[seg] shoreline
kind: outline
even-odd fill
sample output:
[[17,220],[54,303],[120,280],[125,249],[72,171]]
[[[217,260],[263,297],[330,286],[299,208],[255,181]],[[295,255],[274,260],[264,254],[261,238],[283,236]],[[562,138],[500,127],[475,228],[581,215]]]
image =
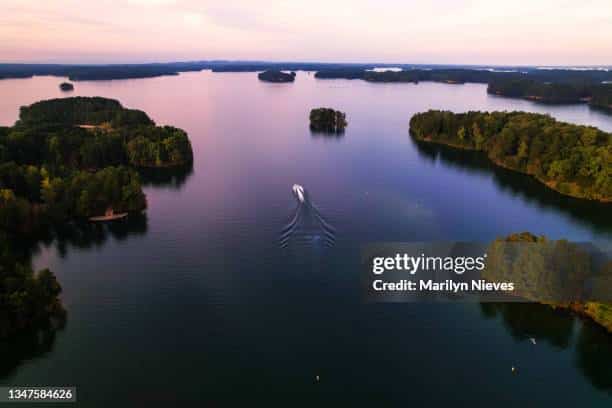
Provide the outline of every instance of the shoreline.
[[609,204],[612,203],[612,198],[608,199],[598,198],[590,198],[583,196],[563,192],[556,188],[556,182],[545,181],[533,174],[524,172],[512,167],[507,166],[490,158],[486,151],[468,147],[449,142],[443,142],[432,140],[431,137],[421,137],[417,136],[411,132],[411,137],[418,141],[438,145],[449,147],[455,149],[482,153],[490,162],[497,166],[514,172],[520,174],[531,177],[536,180],[545,187],[560,194],[565,196],[583,200],[605,204]]

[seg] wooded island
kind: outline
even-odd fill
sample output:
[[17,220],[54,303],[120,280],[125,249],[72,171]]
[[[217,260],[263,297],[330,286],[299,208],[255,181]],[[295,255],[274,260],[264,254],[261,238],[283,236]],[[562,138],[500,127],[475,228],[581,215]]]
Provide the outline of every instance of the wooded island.
[[330,133],[334,133],[336,134],[344,132],[347,125],[346,117],[345,113],[329,108],[317,108],[311,110],[309,118],[310,120],[310,128],[312,132]]

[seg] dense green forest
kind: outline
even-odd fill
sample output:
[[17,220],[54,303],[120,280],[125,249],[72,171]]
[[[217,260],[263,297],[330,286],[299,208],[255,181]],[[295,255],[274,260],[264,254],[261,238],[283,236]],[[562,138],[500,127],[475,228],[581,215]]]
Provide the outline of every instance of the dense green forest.
[[118,212],[135,212],[145,208],[146,202],[138,174],[133,168],[146,167],[177,167],[192,163],[191,145],[184,131],[170,126],[158,127],[144,112],[123,108],[119,102],[110,99],[77,97],[39,102],[21,109],[20,117],[15,126],[0,128],[0,228],[16,232],[26,232],[41,223],[60,221],[73,217],[87,217],[104,214],[108,209]]
[[605,202],[612,202],[612,135],[593,127],[582,126],[559,122],[547,115],[519,112],[472,112],[457,114],[447,111],[431,111],[414,115],[410,121],[410,133],[418,140],[443,144],[459,148],[482,151],[496,164],[534,177],[554,190],[570,196]]
[[515,294],[529,301],[542,303],[558,308],[568,309],[590,318],[612,332],[612,293],[610,289],[612,285],[612,262],[609,257],[594,246],[574,243],[563,240],[550,240],[543,236],[536,236],[528,232],[524,232],[497,239],[488,247],[487,266],[482,277],[492,282],[510,281],[515,283]]
[[103,214],[109,210],[119,213],[137,213],[146,207],[146,200],[136,168],[162,168],[168,170],[192,163],[193,156],[190,143],[184,131],[170,126],[158,127],[144,112],[123,108],[119,102],[111,99],[77,97],[44,101],[20,109],[20,118],[13,127],[0,127],[0,339],[20,333],[48,329],[65,318],[65,312],[58,297],[62,290],[53,273],[46,269],[38,272],[32,270],[28,256],[14,254],[19,251],[12,243],[35,232],[43,226],[60,225],[72,218],[86,218]]
[[310,118],[310,128],[312,132],[331,133],[343,133],[347,125],[346,117],[345,113],[329,108],[317,108],[311,110],[309,118]]

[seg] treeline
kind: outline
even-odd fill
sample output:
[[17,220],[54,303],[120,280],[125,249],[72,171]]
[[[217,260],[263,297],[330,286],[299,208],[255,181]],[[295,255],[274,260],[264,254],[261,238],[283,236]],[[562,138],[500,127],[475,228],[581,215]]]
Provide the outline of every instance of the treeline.
[[139,110],[125,108],[116,100],[99,97],[75,97],[54,99],[39,102],[20,108],[20,116],[16,127],[33,128],[40,124],[48,127],[62,125],[71,127],[77,125],[99,125],[106,124],[114,128],[123,126],[154,125],[154,123],[147,114]]
[[401,70],[381,70],[375,71],[363,66],[338,66],[320,70],[314,76],[323,79],[363,79],[373,82],[408,82],[429,81],[465,83],[469,82],[478,83],[489,83],[495,80],[527,80],[540,83],[583,83],[593,85],[600,84],[606,81],[612,81],[612,72],[603,70],[540,69],[524,68],[479,69],[456,67],[413,67],[400,65]]
[[612,135],[593,127],[582,126],[559,122],[547,115],[518,112],[472,112],[457,114],[447,111],[431,111],[414,115],[410,121],[410,133],[418,140],[439,143],[459,148],[482,151],[497,165],[530,175],[558,192],[575,197],[608,202],[612,201]]
[[53,64],[0,64],[0,79],[19,78],[27,78],[36,75],[48,75],[66,77],[73,81],[144,78],[173,75],[177,75],[181,72],[199,71],[209,69],[215,72],[252,72],[269,70],[288,71],[314,71],[340,67],[352,67],[357,66],[363,69],[372,68],[377,65],[367,64],[351,64],[296,62],[263,62],[213,60],[215,61],[197,61],[141,64],[77,65]]
[[262,81],[279,83],[294,82],[296,76],[295,72],[286,73],[281,71],[275,70],[267,70],[258,74],[258,79]]
[[184,131],[170,126],[159,127],[142,111],[125,109],[117,101],[101,98],[78,98],[43,101],[21,109],[20,118],[12,128],[0,128],[0,228],[15,232],[27,232],[42,223],[62,221],[72,217],[88,217],[104,214],[108,209],[117,212],[135,212],[146,208],[146,202],[135,167],[179,167],[193,162],[193,155],[190,143]]
[[601,109],[607,112],[612,113],[612,83],[606,84],[593,88],[590,103],[589,101],[590,106],[594,108]]
[[48,75],[64,77],[68,77],[71,81],[92,80],[128,79],[137,78],[145,78],[172,75],[178,75],[179,72],[196,71],[207,68],[209,64],[193,62],[195,63],[140,64],[87,65],[38,64],[0,64],[0,79],[17,78],[27,78],[37,75]]
[[528,232],[523,232],[496,239],[489,247],[487,251],[488,256],[486,269],[482,277],[492,282],[511,281],[515,283],[515,295],[529,301],[542,303],[557,308],[569,309],[590,318],[612,333],[612,305],[609,301],[612,282],[612,260],[595,247],[574,243],[564,240],[550,240],[543,236],[536,236]]
[[410,82],[417,83],[421,81],[428,81],[452,83],[464,83],[469,82],[486,83],[491,79],[494,74],[489,71],[462,69],[407,69],[396,71],[389,70],[385,71],[379,71],[367,70],[356,68],[340,68],[318,71],[314,77],[321,79],[360,79],[372,82]]
[[65,318],[65,311],[59,299],[61,287],[53,273],[47,269],[34,272],[29,262],[17,259],[10,254],[9,239],[0,231],[0,340],[24,331],[33,331],[39,328],[47,328],[51,325],[62,325]]
[[487,93],[510,97],[522,98],[544,103],[561,104],[587,102],[592,106],[610,109],[612,97],[612,86],[604,84],[587,81],[563,82],[542,82],[530,79],[500,79],[494,79],[488,84]]
[[430,81],[456,84],[471,83],[488,83],[487,93],[508,97],[522,98],[542,103],[572,104],[577,103],[589,103],[591,107],[602,109],[608,112],[612,112],[612,84],[604,83],[612,80],[612,72],[597,70],[580,71],[559,69],[549,70],[526,69],[519,72],[515,70],[500,71],[479,69],[445,68],[425,69],[403,69],[399,71],[375,71],[364,69],[360,67],[340,67],[318,71],[314,77],[321,79],[358,79],[378,83],[417,83],[423,81]]

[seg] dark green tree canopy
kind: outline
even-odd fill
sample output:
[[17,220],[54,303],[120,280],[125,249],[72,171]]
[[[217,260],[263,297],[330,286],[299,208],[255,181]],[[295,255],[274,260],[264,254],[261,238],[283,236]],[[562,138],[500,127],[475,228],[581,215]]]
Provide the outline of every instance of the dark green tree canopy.
[[332,133],[343,133],[347,125],[346,117],[345,113],[329,108],[317,108],[310,111],[310,128],[313,132]]
[[159,127],[142,111],[123,108],[118,101],[104,98],[77,97],[44,101],[21,108],[19,121],[12,128],[0,127],[0,228],[16,231],[28,230],[40,222],[62,221],[71,217],[88,217],[104,214],[108,209],[118,213],[140,211],[146,207],[146,201],[136,169],[140,167],[154,168],[158,167],[171,168],[191,163],[193,159],[191,145],[185,131],[169,126]]
[[414,115],[410,122],[410,131],[415,139],[443,144],[458,148],[483,151],[496,164],[534,177],[554,190],[570,196],[606,202],[612,201],[612,135],[593,127],[576,125],[560,122],[547,115],[519,112],[470,112],[458,114],[447,111],[431,111]]

